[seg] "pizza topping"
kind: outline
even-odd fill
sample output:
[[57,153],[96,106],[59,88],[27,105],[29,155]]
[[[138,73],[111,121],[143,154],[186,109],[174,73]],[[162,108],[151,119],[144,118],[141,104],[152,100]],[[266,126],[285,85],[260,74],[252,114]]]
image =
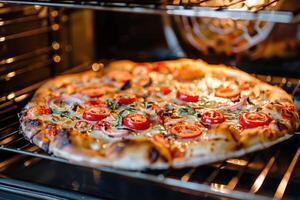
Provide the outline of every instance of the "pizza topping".
[[118,82],[125,82],[132,79],[132,74],[130,72],[123,70],[112,70],[114,71],[110,71],[107,75],[110,79]]
[[177,91],[176,95],[177,99],[187,102],[197,102],[199,98],[199,97],[198,95],[194,95],[185,93],[178,91]]
[[123,120],[123,125],[131,129],[136,130],[145,130],[149,128],[150,126],[150,120],[144,115],[137,113],[130,113],[132,114],[128,114]]
[[213,125],[223,123],[225,121],[225,117],[220,112],[216,111],[208,111],[204,113],[201,118],[202,123],[206,124],[207,125]]
[[201,69],[188,66],[185,66],[185,67],[178,69],[177,68],[174,72],[174,78],[179,81],[181,82],[192,81],[196,79],[204,78],[203,77],[204,75],[202,70]]
[[80,132],[83,133],[85,133],[90,130],[91,126],[88,122],[84,121],[77,121],[74,127]]
[[92,106],[96,106],[103,107],[106,105],[103,101],[95,100],[88,100],[90,101],[86,101],[85,104]]
[[158,87],[149,87],[148,90],[148,94],[151,95],[156,93],[160,93],[164,95],[167,95],[171,93],[173,91],[169,88],[171,87],[165,86],[162,86]]
[[189,115],[192,115],[196,114],[196,110],[193,108],[189,106],[185,106],[187,107],[182,107],[177,110],[177,114],[181,117]]
[[83,119],[90,121],[99,121],[107,117],[110,113],[109,109],[108,109],[104,107],[97,107],[89,109],[84,112],[82,118],[83,116]]
[[122,105],[126,105],[131,104],[137,101],[137,97],[133,94],[127,93],[118,93],[120,94],[116,94],[114,97],[114,98],[118,103]]
[[200,136],[203,132],[203,128],[199,123],[189,124],[182,122],[181,124],[180,122],[173,125],[170,130],[171,133],[176,135],[178,139],[189,139],[194,138]]
[[290,119],[293,118],[295,110],[295,106],[292,104],[287,104],[289,105],[285,105],[281,110],[281,112],[282,116],[286,119]]
[[167,64],[164,62],[156,62],[158,63],[154,63],[152,70],[158,72],[166,74],[170,72],[171,71]]
[[251,84],[248,82],[243,82],[240,86],[239,84],[239,89],[243,91],[246,91],[250,89],[251,88]]
[[255,128],[255,127],[267,125],[272,121],[270,117],[265,113],[261,112],[245,112],[241,114],[239,118],[239,122],[243,127],[244,128]]
[[148,87],[151,85],[152,81],[149,75],[149,68],[151,68],[151,65],[145,64],[138,64],[133,70],[133,76],[132,83],[137,86]]
[[165,95],[166,95],[172,92],[173,91],[169,88],[171,87],[165,86],[160,86],[160,92],[164,94]]
[[240,100],[240,101],[235,103],[232,105],[228,105],[219,107],[219,109],[224,110],[229,110],[233,111],[238,109],[245,105],[247,101],[247,97],[245,96],[243,96]]
[[52,113],[52,112],[49,108],[48,106],[37,106],[37,108],[38,114],[43,115],[47,115]]
[[215,95],[218,97],[225,98],[234,99],[239,97],[240,95],[240,90],[236,88],[237,89],[229,88],[222,88],[218,89],[215,93]]
[[56,124],[48,124],[45,129],[46,137],[47,135],[48,139],[52,139],[57,135],[59,128],[60,127]]
[[118,108],[119,106],[119,104],[117,100],[107,99],[106,102],[107,107],[111,110],[114,110]]
[[85,95],[90,97],[91,98],[101,97],[102,96],[108,92],[112,90],[112,88],[107,86],[102,86],[101,88],[95,87],[86,88],[82,89],[80,93],[84,94]]
[[121,130],[114,128],[112,124],[110,122],[104,121],[99,121],[95,123],[94,128],[96,130],[100,130],[104,133],[109,136],[116,137],[124,137],[128,135],[129,133],[129,131],[127,130]]

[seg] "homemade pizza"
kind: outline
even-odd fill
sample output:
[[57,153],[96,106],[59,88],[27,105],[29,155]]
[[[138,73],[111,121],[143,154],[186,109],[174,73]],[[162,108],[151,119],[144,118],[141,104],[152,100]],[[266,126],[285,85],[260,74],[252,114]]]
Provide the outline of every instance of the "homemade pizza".
[[293,102],[292,97],[279,87],[269,85],[239,70],[221,65],[210,65],[200,60],[180,59],[179,60],[150,63],[136,63],[129,61],[115,61],[97,72],[90,71],[72,75],[62,75],[51,80],[38,89],[31,101],[27,104],[20,115],[21,128],[25,137],[33,143],[48,152],[77,164],[94,167],[107,166],[132,170],[178,168],[201,165],[243,155],[247,153],[266,148],[291,137],[299,125],[299,117]]

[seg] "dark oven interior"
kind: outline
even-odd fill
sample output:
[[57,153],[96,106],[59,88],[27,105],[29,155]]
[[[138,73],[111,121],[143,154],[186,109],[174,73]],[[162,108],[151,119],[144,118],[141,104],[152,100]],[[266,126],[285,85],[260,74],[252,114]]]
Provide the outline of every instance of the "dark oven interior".
[[119,199],[195,199],[203,198],[264,199],[297,199],[300,195],[300,166],[299,162],[300,150],[300,134],[295,134],[292,139],[259,152],[209,165],[178,170],[156,171],[126,171],[107,168],[95,169],[73,165],[62,159],[47,154],[25,140],[19,132],[18,113],[32,96],[36,89],[48,79],[58,74],[78,72],[89,69],[95,70],[101,65],[116,59],[131,59],[137,61],[148,61],[172,59],[180,57],[201,58],[210,63],[222,63],[229,64],[246,71],[265,81],[283,88],[293,96],[298,108],[300,96],[300,46],[299,3],[295,1],[271,0],[235,0],[219,1],[215,0],[193,1],[146,0],[140,1],[129,0],[93,1],[0,1],[0,171],[0,199],[75,199],[90,198]]

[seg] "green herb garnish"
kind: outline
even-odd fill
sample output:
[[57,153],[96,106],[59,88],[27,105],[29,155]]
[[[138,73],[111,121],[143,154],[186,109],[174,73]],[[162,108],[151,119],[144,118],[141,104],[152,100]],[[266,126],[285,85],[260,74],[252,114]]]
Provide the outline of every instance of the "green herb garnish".
[[177,114],[181,117],[189,115],[195,115],[196,113],[195,109],[189,106],[184,107],[180,108],[177,110]]
[[109,99],[107,99],[106,102],[107,107],[111,110],[114,110],[118,108],[119,106],[118,101]]

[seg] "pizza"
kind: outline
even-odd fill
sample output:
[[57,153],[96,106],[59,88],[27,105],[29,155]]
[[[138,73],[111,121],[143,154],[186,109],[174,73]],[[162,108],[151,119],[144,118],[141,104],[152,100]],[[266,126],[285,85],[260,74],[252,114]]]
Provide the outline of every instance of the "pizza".
[[26,139],[48,152],[80,165],[95,167],[107,166],[132,170],[178,168],[201,165],[243,155],[247,153],[263,149],[291,137],[299,125],[299,117],[293,102],[292,97],[279,87],[269,85],[237,69],[222,65],[210,65],[200,60],[181,59],[172,61],[163,61],[151,63],[137,63],[130,61],[115,61],[97,72],[89,71],[76,74],[58,76],[50,80],[38,89],[30,102],[25,106],[20,115],[21,129]]

